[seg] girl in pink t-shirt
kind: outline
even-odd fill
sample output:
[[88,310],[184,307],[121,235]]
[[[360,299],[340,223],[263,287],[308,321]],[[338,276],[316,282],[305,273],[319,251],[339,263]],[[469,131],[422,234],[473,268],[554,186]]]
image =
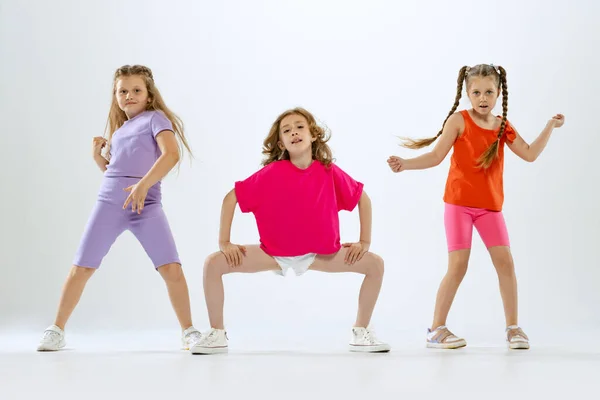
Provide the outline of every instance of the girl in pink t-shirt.
[[[222,207],[219,241],[220,251],[209,256],[204,265],[204,289],[211,329],[190,351],[195,354],[210,354],[227,352],[228,342],[223,322],[224,289],[222,275],[234,272],[251,273],[272,270],[283,275],[291,268],[299,276],[309,269],[328,273],[353,272],[365,275],[359,297],[358,315],[352,331],[350,350],[365,352],[388,352],[391,346],[378,340],[368,327],[382,284],[384,264],[380,257],[368,251],[371,238],[371,203],[361,184],[353,179],[333,163],[327,135],[317,124],[312,114],[300,107],[285,112],[277,118],[264,142],[263,153],[266,157],[263,162],[263,168],[245,180],[234,183],[236,187],[226,195]],[[255,216],[260,237],[260,245],[243,246],[230,243],[230,234],[236,203],[242,212],[252,212]],[[359,242],[340,245],[338,212],[342,210],[352,211],[358,205],[361,229]]]

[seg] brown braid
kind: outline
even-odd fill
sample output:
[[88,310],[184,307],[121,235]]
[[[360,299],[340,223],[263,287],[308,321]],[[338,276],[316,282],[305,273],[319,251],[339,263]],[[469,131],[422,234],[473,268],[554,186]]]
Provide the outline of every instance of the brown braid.
[[499,78],[499,86],[501,86],[502,104],[503,110],[501,124],[497,139],[480,157],[478,160],[478,166],[481,168],[486,169],[490,167],[495,159],[497,158],[501,139],[506,128],[508,107],[508,95],[506,73],[505,69],[498,65],[497,70],[493,67]]
[[431,138],[421,139],[416,140],[408,138],[402,138],[404,143],[401,143],[401,146],[412,149],[419,149],[431,145],[442,133],[445,125],[447,121],[454,113],[458,107],[462,94],[463,85],[465,81],[466,76],[469,70],[469,66],[464,66],[460,69],[457,81],[457,88],[455,100],[454,104],[443,123],[442,127],[436,136]]

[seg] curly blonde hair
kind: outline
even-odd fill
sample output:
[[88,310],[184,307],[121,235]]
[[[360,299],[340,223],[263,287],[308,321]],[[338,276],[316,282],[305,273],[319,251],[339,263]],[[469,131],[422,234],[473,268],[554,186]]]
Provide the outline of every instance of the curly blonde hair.
[[297,107],[286,111],[279,115],[272,125],[269,133],[263,144],[262,154],[266,155],[261,165],[265,166],[273,162],[280,160],[289,160],[289,155],[288,151],[279,147],[280,131],[280,125],[282,120],[286,117],[292,115],[299,115],[306,119],[312,137],[316,139],[312,144],[312,158],[320,162],[326,166],[330,166],[333,161],[332,153],[330,148],[327,144],[331,137],[330,132],[319,126],[314,117],[310,112],[303,108]]
[[178,140],[179,148],[181,153],[183,145],[191,156],[193,156],[190,148],[184,134],[184,128],[182,120],[167,107],[158,89],[155,84],[151,69],[145,66],[139,65],[124,65],[116,70],[114,74],[112,99],[108,118],[105,133],[108,137],[108,143],[106,153],[108,159],[110,156],[110,145],[112,137],[115,131],[121,127],[128,118],[124,111],[120,109],[115,95],[117,82],[121,77],[128,76],[140,76],[145,82],[150,102],[146,105],[146,110],[157,110],[163,112],[173,125],[173,130]]

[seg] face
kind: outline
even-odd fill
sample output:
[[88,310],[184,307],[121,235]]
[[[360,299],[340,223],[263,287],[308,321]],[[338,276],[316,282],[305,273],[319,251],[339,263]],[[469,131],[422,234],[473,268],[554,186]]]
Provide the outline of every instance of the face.
[[134,75],[132,76],[124,76],[118,79],[116,86],[116,97],[119,107],[127,114],[128,118],[132,118],[144,111],[147,105],[151,100],[149,97],[144,79],[138,75]]
[[499,90],[497,81],[492,77],[472,77],[468,83],[468,94],[472,107],[477,113],[484,114],[489,114],[495,106],[499,95]]
[[316,139],[311,135],[308,123],[305,117],[295,114],[284,117],[280,123],[279,136],[279,144],[280,148],[285,149],[289,152],[290,156],[297,156],[307,152],[312,153],[312,144]]

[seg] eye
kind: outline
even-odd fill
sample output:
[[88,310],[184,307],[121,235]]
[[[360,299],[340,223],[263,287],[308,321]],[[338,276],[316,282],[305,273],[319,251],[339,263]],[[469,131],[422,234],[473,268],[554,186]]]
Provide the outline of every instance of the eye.
[[124,94],[126,91],[123,89],[119,91],[119,93]]
[[141,90],[139,89],[134,90],[137,92],[141,92]]
[[285,133],[287,133],[291,130],[287,129],[286,129],[282,132]]
[[491,94],[489,95],[493,94],[493,91],[489,90],[488,89],[487,94]]
[[298,125],[298,129],[302,129],[305,127],[302,125]]
[[481,93],[478,91],[474,91],[473,93],[474,95],[478,95]]

